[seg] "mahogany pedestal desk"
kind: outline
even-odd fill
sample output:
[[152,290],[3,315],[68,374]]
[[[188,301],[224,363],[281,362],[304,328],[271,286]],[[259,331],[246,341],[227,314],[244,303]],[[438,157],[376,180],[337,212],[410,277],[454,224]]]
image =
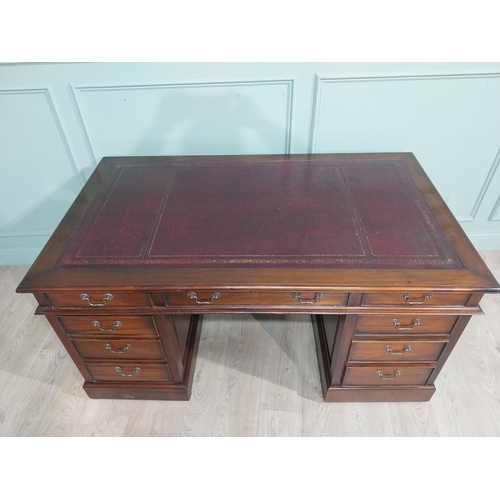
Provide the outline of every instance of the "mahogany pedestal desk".
[[104,157],[16,291],[33,293],[39,304],[37,314],[45,315],[85,379],[84,389],[91,398],[189,400],[202,316],[211,313],[294,313],[311,315],[325,401],[427,401],[435,391],[434,381],[472,315],[480,313],[479,302],[484,293],[499,291],[499,286],[412,153],[348,154],[176,157]]

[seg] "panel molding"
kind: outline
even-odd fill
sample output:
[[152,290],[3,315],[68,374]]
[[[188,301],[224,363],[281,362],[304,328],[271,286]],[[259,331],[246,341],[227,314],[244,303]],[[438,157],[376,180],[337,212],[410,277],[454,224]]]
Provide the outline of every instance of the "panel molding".
[[135,90],[151,89],[194,88],[229,87],[249,85],[247,86],[287,85],[287,106],[285,130],[284,154],[290,154],[291,149],[292,131],[292,110],[294,86],[295,77],[290,77],[286,78],[274,78],[236,79],[214,80],[171,82],[110,83],[78,84],[70,84],[78,111],[81,122],[85,132],[87,141],[93,154],[96,165],[102,157],[99,151],[86,110],[82,95],[87,92],[102,91]]
[[17,246],[4,248],[0,248],[0,265],[31,265],[39,255],[41,250],[41,246],[26,246]]
[[82,171],[77,167],[76,156],[72,147],[71,142],[68,138],[68,134],[65,128],[64,121],[61,116],[56,100],[53,95],[53,91],[50,85],[45,85],[43,86],[28,86],[4,87],[0,87],[0,94],[10,95],[15,94],[40,93],[46,95],[48,104],[64,147],[69,157],[73,173],[80,178],[82,182],[82,187],[85,183],[85,179]]
[[[472,79],[493,78],[500,78],[500,72],[490,72],[486,73],[460,73],[438,74],[422,74],[363,76],[330,77],[315,74],[315,84],[313,98],[312,114],[309,147],[309,153],[312,154],[316,153],[320,111],[323,86],[330,83],[363,82],[405,81],[420,80]],[[468,223],[474,222],[483,200],[498,167],[500,160],[500,149],[486,177],[482,187],[477,197],[469,214],[456,217],[459,222]],[[500,206],[500,196],[490,217],[489,220],[500,220],[500,213],[496,213]]]
[[459,215],[455,217],[459,223],[467,223],[474,222],[475,219],[470,215],[461,216]]
[[[485,195],[489,188],[493,178],[495,175],[497,170],[500,163],[500,149],[499,149],[491,166],[478,196],[470,214],[473,219],[475,218],[478,211],[484,199]],[[495,212],[495,208],[494,208],[488,220],[495,220],[493,217]],[[500,202],[500,196],[498,201]]]
[[45,245],[54,231],[48,230],[32,230],[26,231],[4,230],[0,232],[0,265],[18,265],[31,264],[40,253],[44,245]]
[[500,196],[499,196],[490,216],[488,220],[491,221],[500,221]]
[[[482,190],[483,194],[483,198],[492,181],[496,174],[497,170],[499,170],[500,160],[500,148],[496,156]],[[488,218],[488,221],[500,221],[500,195],[499,195],[495,204]]]
[[13,237],[17,238],[22,237],[37,237],[41,236],[43,237],[47,236],[51,236],[53,232],[52,230],[25,230],[27,231],[21,230],[0,230],[0,238],[8,238]]
[[[20,86],[0,87],[0,95],[37,94],[42,94],[46,97],[51,115],[55,122],[61,141],[70,161],[72,173],[80,178],[82,188],[86,181],[82,171],[78,168],[75,155],[62,118],[56,100],[53,96],[53,92],[50,85],[41,85],[39,86]],[[53,231],[49,230],[16,230],[0,229],[0,238],[21,238],[44,237],[50,237]],[[31,247],[27,250],[26,247],[9,247],[0,249],[2,253],[12,254],[26,252],[31,256],[37,248],[38,254],[41,249],[37,247]]]

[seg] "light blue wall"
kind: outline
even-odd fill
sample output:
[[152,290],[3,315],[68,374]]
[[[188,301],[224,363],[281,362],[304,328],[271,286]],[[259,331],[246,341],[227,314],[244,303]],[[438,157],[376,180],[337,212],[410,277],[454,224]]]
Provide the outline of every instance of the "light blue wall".
[[81,63],[75,64],[0,64],[0,264],[25,264],[33,261],[102,156],[119,155],[238,154],[327,152],[413,151],[478,249],[500,249],[500,63],[459,63],[442,64],[376,63]]

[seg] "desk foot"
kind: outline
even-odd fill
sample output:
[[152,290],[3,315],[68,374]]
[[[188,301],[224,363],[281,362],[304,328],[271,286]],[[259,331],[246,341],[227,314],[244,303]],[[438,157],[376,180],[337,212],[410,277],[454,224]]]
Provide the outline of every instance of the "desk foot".
[[381,388],[364,388],[342,387],[330,387],[326,390],[325,397],[325,402],[425,402],[430,400],[435,391],[435,386],[431,386],[390,388],[385,387]]
[[94,383],[86,382],[83,387],[88,396],[93,399],[117,399],[160,400],[166,400],[189,401],[191,393],[191,388],[183,385],[176,386],[170,385],[158,385],[146,387],[135,386],[131,387],[116,386],[111,383]]

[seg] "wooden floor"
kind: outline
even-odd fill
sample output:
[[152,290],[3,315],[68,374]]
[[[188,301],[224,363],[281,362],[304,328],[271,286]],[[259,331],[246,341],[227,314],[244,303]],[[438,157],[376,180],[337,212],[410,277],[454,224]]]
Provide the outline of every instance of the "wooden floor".
[[[90,400],[82,389],[83,380],[45,318],[33,315],[36,303],[32,296],[15,294],[14,290],[27,270],[28,266],[0,267],[0,436],[500,436],[500,294],[485,296],[481,304],[486,315],[473,318],[436,382],[437,392],[429,403],[323,403],[311,322],[308,316],[241,315],[236,317],[220,315],[204,317],[191,401],[182,402]],[[482,253],[483,258],[500,281],[500,251]]]

